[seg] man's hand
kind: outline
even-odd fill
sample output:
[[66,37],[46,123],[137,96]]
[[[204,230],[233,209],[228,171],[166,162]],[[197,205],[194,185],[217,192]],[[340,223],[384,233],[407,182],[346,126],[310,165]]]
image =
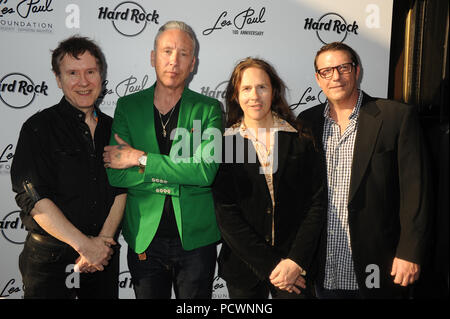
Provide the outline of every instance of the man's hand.
[[402,286],[407,286],[415,282],[419,278],[420,272],[420,265],[398,258],[394,258],[391,274],[391,276],[395,276],[394,283],[399,284]]
[[299,286],[302,288],[306,288],[305,280],[301,274],[304,273],[303,269],[296,263],[290,259],[283,259],[274,269],[271,274],[269,278],[272,284],[276,287],[280,289],[285,290],[289,292],[294,292],[297,294],[301,293],[297,286]]
[[138,150],[133,148],[116,134],[114,134],[115,139],[119,145],[113,145],[105,146],[103,155],[104,165],[106,168],[123,169],[139,165],[139,157],[145,154],[145,152]]
[[80,249],[80,257],[76,260],[76,264],[80,270],[80,272],[93,272],[97,270],[102,271],[104,270],[104,266],[108,266],[108,262],[111,258],[111,257],[114,252],[111,246],[117,244],[112,238],[96,237],[89,237],[88,239]]
[[85,257],[80,256],[76,259],[74,269],[75,272],[86,273],[92,273],[97,271],[97,270],[94,266],[89,264]]

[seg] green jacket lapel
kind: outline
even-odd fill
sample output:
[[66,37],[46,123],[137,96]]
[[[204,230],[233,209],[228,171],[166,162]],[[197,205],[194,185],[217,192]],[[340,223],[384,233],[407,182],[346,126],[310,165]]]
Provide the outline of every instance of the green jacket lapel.
[[154,93],[155,85],[154,85],[147,89],[146,94],[142,97],[145,99],[142,103],[143,107],[142,113],[134,113],[138,116],[142,116],[145,122],[145,126],[142,131],[144,142],[149,153],[153,153],[160,154],[159,146],[157,141],[155,128],[154,109],[153,110],[154,104]]
[[[279,132],[275,134],[276,142],[275,140],[277,146],[274,150],[273,155],[273,160],[277,165],[275,173],[273,175],[274,193],[277,194],[278,187],[281,175],[282,175],[285,164],[289,150],[290,140],[290,133],[283,132]],[[275,170],[275,164],[274,165]]]
[[191,96],[189,88],[185,88],[182,94],[180,107],[178,120],[177,124],[177,128],[184,128],[189,129],[191,125],[190,122],[190,114],[192,109]]

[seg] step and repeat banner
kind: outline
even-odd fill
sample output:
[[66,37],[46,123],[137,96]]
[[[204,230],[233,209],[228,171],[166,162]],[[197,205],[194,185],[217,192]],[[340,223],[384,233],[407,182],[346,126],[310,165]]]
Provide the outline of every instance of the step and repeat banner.
[[[80,1],[65,0],[0,0],[0,173],[0,298],[23,298],[23,288],[17,263],[27,233],[19,218],[20,211],[15,202],[10,180],[10,170],[20,129],[24,121],[35,113],[57,103],[62,95],[51,70],[50,54],[60,41],[74,34],[90,37],[98,43],[105,54],[108,66],[103,100],[100,109],[112,117],[118,98],[149,87],[155,82],[155,73],[149,61],[155,35],[159,27],[169,20],[183,20],[194,29],[199,43],[198,64],[189,86],[193,90],[218,99],[223,103],[227,81],[235,64],[247,56],[263,58],[273,65],[288,87],[288,101],[295,114],[326,100],[315,81],[313,62],[317,50],[326,43],[342,41],[354,48],[360,56],[363,68],[361,86],[369,95],[387,97],[392,13],[392,0],[212,0],[136,0],[132,1],[110,0]],[[134,298],[126,257],[127,245],[121,236],[121,271],[119,280],[120,298]],[[220,277],[215,277],[213,298],[221,299],[228,298],[226,284]]]

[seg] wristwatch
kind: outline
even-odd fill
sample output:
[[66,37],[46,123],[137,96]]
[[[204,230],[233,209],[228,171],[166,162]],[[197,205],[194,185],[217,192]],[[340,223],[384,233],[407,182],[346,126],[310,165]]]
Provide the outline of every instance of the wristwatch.
[[147,153],[146,153],[140,157],[139,158],[138,160],[139,164],[139,173],[144,173],[145,168],[147,163]]

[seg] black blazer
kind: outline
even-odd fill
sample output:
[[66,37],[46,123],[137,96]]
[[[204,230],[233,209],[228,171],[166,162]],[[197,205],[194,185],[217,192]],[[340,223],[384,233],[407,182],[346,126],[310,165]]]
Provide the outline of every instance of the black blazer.
[[[319,237],[325,222],[325,178],[319,155],[315,150],[311,141],[303,138],[299,139],[298,133],[293,133],[280,131],[275,146],[278,168],[273,175],[274,191],[276,204],[274,210],[264,174],[259,171],[260,165],[252,143],[238,134],[224,137],[224,160],[219,169],[213,188],[217,219],[223,242],[219,257],[219,275],[227,281],[244,289],[251,287],[261,281],[268,281],[272,271],[282,258],[289,258],[293,260],[310,274],[314,256],[317,251]],[[243,145],[244,160],[240,162],[236,161],[236,145]],[[275,239],[274,246],[271,245],[272,217],[275,221]],[[233,148],[232,161],[228,157]],[[252,164],[252,158],[257,160]]]
[[[357,134],[355,142],[348,202],[348,218],[355,271],[359,287],[363,297],[375,298],[394,297],[402,292],[398,285],[393,284],[393,278],[390,274],[394,257],[422,264],[428,239],[431,190],[431,184],[425,147],[416,111],[412,106],[385,99],[373,98],[364,93],[359,116]],[[312,126],[313,132],[324,157],[322,140],[324,120],[323,114],[325,103],[300,113],[298,119]],[[326,231],[320,244],[319,283],[322,284],[325,266],[326,240]],[[366,283],[369,275],[375,275],[371,265],[378,265],[380,272],[380,288],[367,288]]]

